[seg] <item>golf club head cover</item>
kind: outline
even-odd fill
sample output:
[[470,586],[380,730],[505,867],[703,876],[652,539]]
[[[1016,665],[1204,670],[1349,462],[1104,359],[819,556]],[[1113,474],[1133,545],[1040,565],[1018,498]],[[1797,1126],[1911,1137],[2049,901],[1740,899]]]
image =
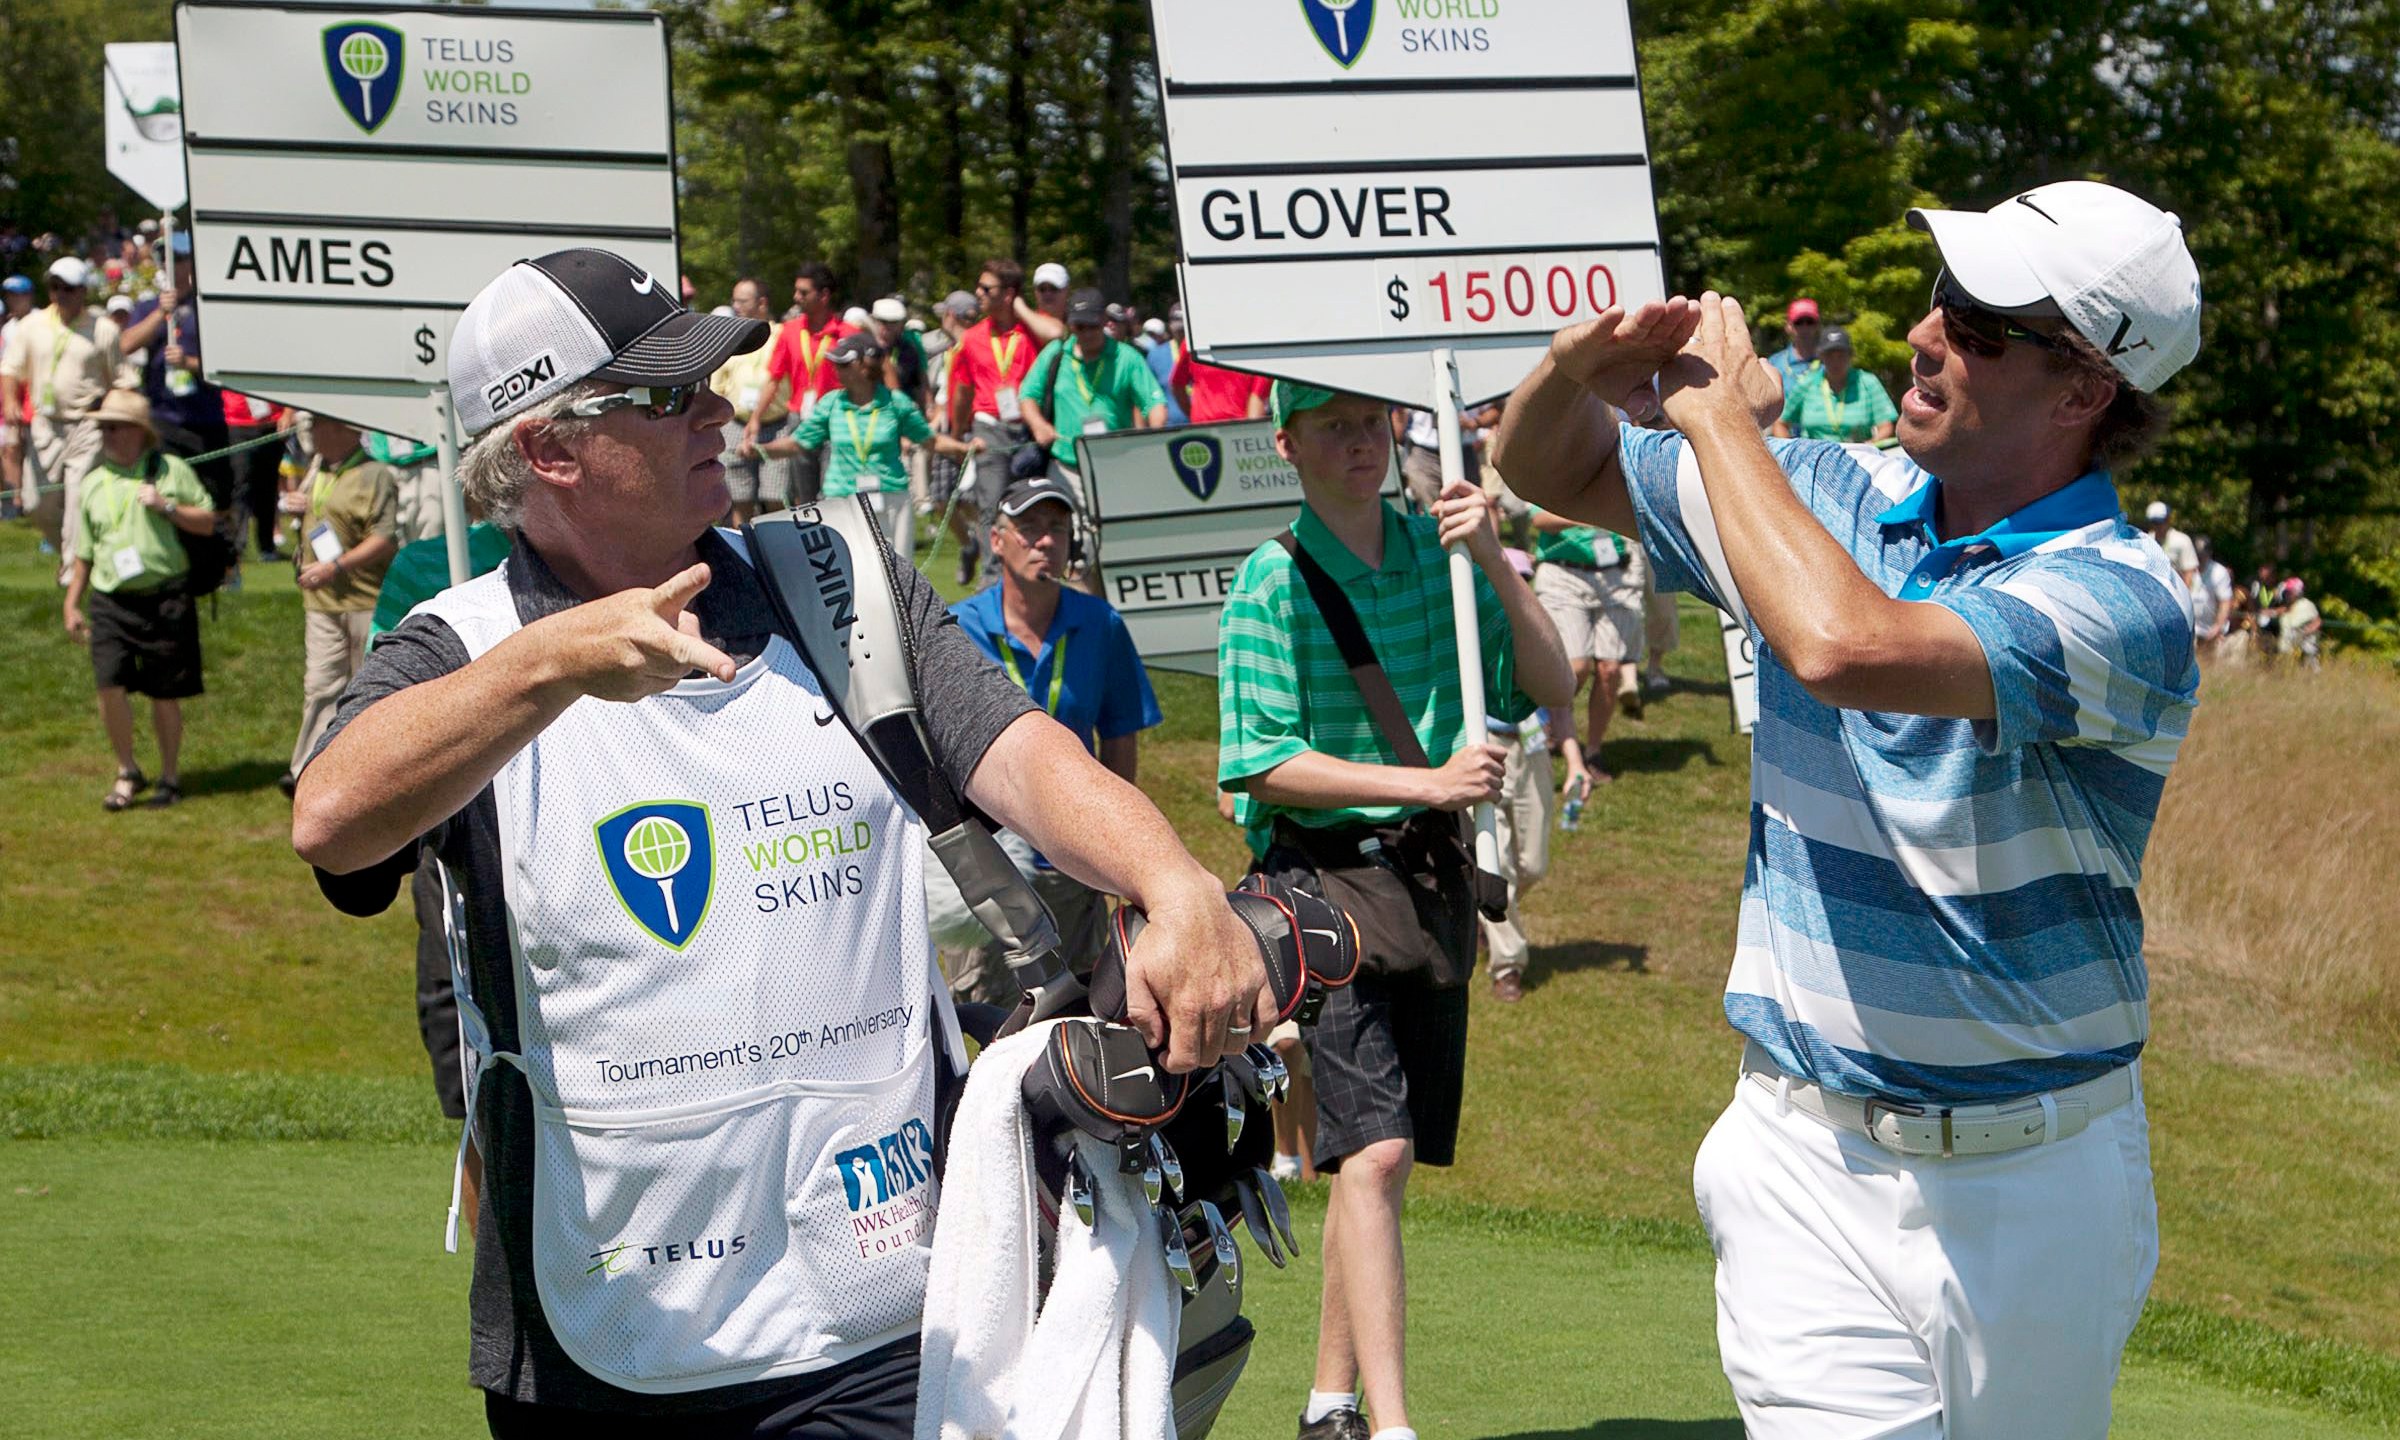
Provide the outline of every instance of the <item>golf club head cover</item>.
[[[1258,946],[1275,1006],[1274,1024],[1297,1018],[1303,1024],[1312,1023],[1324,989],[1348,985],[1358,972],[1360,948],[1358,933],[1348,914],[1321,899],[1255,873],[1226,897],[1235,916],[1250,930]],[[1090,978],[1090,1006],[1095,1017],[1121,1021],[1128,1015],[1125,975],[1128,959],[1147,922],[1144,913],[1130,905],[1118,906],[1105,944]]]
[[1120,1146],[1156,1130],[1174,1117],[1192,1093],[1196,1076],[1170,1073],[1153,1057],[1139,1032],[1128,1026],[1081,1017],[1064,1020],[1053,1028],[1041,1059],[1026,1072],[1020,1088],[1039,1128],[1054,1133],[1062,1124]]

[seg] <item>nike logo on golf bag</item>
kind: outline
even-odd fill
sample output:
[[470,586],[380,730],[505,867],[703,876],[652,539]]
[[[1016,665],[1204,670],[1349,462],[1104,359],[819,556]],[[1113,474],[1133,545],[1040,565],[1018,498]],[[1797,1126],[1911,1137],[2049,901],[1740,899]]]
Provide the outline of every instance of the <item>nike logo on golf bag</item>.
[[1112,1076],[1112,1080],[1121,1080],[1137,1076],[1147,1079],[1156,1080],[1156,1070],[1150,1066],[1143,1066]]

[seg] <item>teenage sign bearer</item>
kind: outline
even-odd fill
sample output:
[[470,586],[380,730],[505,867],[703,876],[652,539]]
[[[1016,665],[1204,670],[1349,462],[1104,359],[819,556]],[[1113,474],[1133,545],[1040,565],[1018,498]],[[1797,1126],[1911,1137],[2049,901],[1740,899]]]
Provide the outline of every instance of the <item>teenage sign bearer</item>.
[[[471,1367],[496,1435],[911,1436],[919,1319],[930,1250],[935,1057],[957,1051],[955,1026],[938,1023],[921,879],[925,832],[829,708],[822,684],[783,637],[737,534],[711,528],[729,505],[719,457],[731,406],[704,383],[726,357],[763,342],[763,322],[692,314],[620,256],[576,249],[513,265],[464,311],[451,350],[470,499],[517,538],[503,567],[431,600],[379,642],[297,788],[293,842],[341,908],[380,911],[430,847],[466,892],[467,972],[458,997],[476,1060],[468,1110],[485,1169],[475,1262]],[[1151,922],[1129,961],[1132,1018],[1180,1069],[1238,1050],[1273,1014],[1255,944],[1156,810],[978,654],[919,576],[903,568],[900,597],[919,633],[912,672],[936,754],[970,801],[1083,880],[1145,907]],[[506,383],[547,350],[553,373],[528,388]]]
[[[1699,1151],[1694,1186],[1717,1256],[1722,1359],[1752,1436],[2102,1437],[2121,1353],[2158,1257],[2148,1140],[2137,1062],[2149,1027],[2138,878],[2162,789],[2191,715],[2197,672],[2182,586],[2123,516],[2109,472],[2156,438],[2163,414],[2151,394],[2199,350],[2200,284],[2175,217],[2109,185],[2063,181],[1983,212],[1911,211],[1941,251],[1931,308],[1907,335],[1915,354],[1893,453],[1758,436],[1773,396],[1735,303],[1712,294],[1565,331],[1506,412],[1498,462],[1529,501],[1642,538],[1665,589],[1688,589],[1746,619],[1759,655],[1750,850],[1726,1015],[1749,1041],[1735,1097]],[[1665,407],[1682,435],[1623,427],[1612,410],[1658,366]]]
[[1350,910],[1362,933],[1364,970],[1353,985],[1332,993],[1308,1042],[1317,1095],[1316,1167],[1335,1173],[1324,1238],[1324,1286],[1315,1383],[1299,1429],[1305,1440],[1366,1440],[1359,1386],[1380,1437],[1410,1437],[1403,1387],[1405,1312],[1399,1214],[1412,1165],[1452,1163],[1459,1110],[1476,927],[1474,865],[1456,816],[1500,795],[1506,759],[1480,715],[1465,717],[1446,545],[1463,543],[1474,562],[1486,709],[1509,722],[1572,702],[1575,682],[1549,618],[1503,555],[1483,492],[1461,480],[1440,494],[1440,519],[1401,515],[1380,497],[1393,443],[1383,402],[1277,381],[1271,400],[1278,452],[1299,471],[1305,504],[1290,530],[1252,553],[1237,576],[1220,619],[1221,787],[1248,794],[1253,826],[1270,832],[1262,868]]

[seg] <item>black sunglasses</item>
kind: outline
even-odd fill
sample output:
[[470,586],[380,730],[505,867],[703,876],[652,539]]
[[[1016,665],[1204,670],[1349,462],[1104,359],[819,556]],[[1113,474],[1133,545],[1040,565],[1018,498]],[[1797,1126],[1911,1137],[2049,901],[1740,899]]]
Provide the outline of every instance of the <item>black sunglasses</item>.
[[633,386],[624,391],[578,400],[569,407],[570,414],[586,417],[595,417],[620,408],[641,407],[651,419],[664,419],[682,415],[688,412],[697,394],[703,387],[701,381],[673,386]]
[[1961,291],[1945,269],[1937,275],[1932,294],[1932,305],[1941,312],[1948,340],[1970,354],[1989,359],[2003,355],[2011,341],[2023,341],[2039,348],[2056,351],[2063,347],[2059,338],[2027,327],[2018,319],[1980,305]]

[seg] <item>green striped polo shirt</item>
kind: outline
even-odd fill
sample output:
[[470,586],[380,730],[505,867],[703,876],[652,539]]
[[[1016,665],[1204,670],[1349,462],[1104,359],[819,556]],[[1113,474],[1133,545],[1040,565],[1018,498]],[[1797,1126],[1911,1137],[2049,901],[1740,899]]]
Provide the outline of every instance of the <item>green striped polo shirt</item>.
[[[1290,556],[1273,540],[1249,554],[1235,580],[1221,614],[1219,639],[1220,785],[1241,793],[1249,780],[1310,749],[1346,761],[1389,765],[1399,763],[1377,730]],[[1446,557],[1438,542],[1438,521],[1428,517],[1405,517],[1386,505],[1382,565],[1371,571],[1305,506],[1292,528],[1300,544],[1348,595],[1428,757],[1438,766],[1456,751],[1463,729],[1456,640]],[[1535,703],[1517,688],[1511,626],[1489,581],[1479,571],[1474,578],[1490,713],[1515,722],[1533,713]],[[1287,810],[1252,799],[1240,807],[1248,829],[1262,832],[1279,812],[1304,825],[1386,824],[1419,807],[1375,806],[1320,810]]]

